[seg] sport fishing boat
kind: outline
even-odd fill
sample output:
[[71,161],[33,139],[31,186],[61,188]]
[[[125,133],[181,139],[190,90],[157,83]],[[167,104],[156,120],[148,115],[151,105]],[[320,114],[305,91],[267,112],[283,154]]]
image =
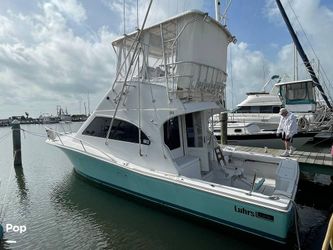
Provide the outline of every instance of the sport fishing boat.
[[297,161],[268,155],[242,152],[220,147],[208,127],[208,119],[225,108],[225,94],[227,47],[235,39],[225,27],[201,11],[189,11],[147,28],[143,28],[117,39],[112,43],[118,60],[115,81],[93,113],[76,133],[61,133],[48,129],[48,143],[61,149],[72,162],[77,173],[93,181],[136,197],[210,221],[225,225],[280,242],[285,242],[290,228],[293,223],[294,202],[299,176],[299,167]]

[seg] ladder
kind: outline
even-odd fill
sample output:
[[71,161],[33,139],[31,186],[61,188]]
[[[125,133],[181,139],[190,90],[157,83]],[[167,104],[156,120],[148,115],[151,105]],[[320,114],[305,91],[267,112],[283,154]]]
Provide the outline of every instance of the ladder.
[[221,161],[223,161],[224,166],[226,166],[226,162],[222,151],[220,147],[218,146],[214,148],[215,154],[216,154],[217,160],[221,166]]

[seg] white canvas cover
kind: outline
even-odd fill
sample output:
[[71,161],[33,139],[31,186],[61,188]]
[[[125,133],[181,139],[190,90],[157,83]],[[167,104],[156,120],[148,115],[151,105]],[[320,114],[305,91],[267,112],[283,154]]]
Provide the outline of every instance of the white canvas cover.
[[[226,72],[227,48],[230,39],[227,34],[215,23],[213,23],[211,18],[207,17],[208,18],[202,18],[197,21],[191,23],[184,29],[179,38],[177,44],[178,44],[177,53],[177,61],[191,61],[210,66]],[[189,15],[184,17],[179,23],[177,28],[179,33],[186,23],[191,22],[194,17]]]

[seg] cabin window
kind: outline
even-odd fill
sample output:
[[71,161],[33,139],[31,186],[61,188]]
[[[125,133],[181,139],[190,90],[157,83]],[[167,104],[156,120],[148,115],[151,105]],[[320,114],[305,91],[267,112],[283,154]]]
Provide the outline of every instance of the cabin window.
[[280,107],[278,106],[273,106],[267,105],[269,106],[242,106],[237,108],[234,112],[235,113],[279,113]]
[[251,110],[250,113],[260,113],[260,108],[262,107],[256,106],[251,106],[250,109]]
[[273,113],[279,113],[280,112],[280,108],[282,107],[278,106],[274,106],[273,109]]
[[172,150],[180,147],[180,139],[179,126],[178,117],[175,117],[168,120],[168,121],[164,123],[163,128],[164,126],[164,140],[165,144],[170,148],[168,149]]
[[289,84],[284,85],[280,86],[280,94],[283,98],[286,104],[304,104],[315,103],[315,99],[312,82],[308,81],[310,82],[305,82]]
[[248,106],[240,106],[242,107],[238,107],[235,112],[236,113],[250,113],[250,107]]
[[[115,119],[110,133],[109,138],[110,139],[128,142],[135,143],[139,143],[139,128],[134,125],[128,122],[119,119]],[[88,126],[84,131],[83,135],[93,136],[97,137],[106,138],[107,134],[112,118],[96,117]],[[150,141],[146,135],[141,131],[141,143],[146,145],[150,145]]]
[[292,99],[290,100],[297,99],[306,99],[307,97],[307,87],[305,84],[297,83],[299,84],[286,85],[287,95],[286,94],[287,99]]
[[200,112],[195,112],[197,113],[186,114],[185,118],[186,124],[187,144],[188,147],[202,147],[203,145],[202,128]]

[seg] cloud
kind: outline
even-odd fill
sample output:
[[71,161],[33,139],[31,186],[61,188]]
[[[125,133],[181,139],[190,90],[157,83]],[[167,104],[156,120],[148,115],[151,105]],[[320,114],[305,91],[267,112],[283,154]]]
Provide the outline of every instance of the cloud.
[[51,3],[58,8],[59,12],[60,12],[66,16],[66,17],[70,18],[79,23],[85,20],[86,20],[87,16],[86,17],[86,12],[82,5],[75,0],[65,0],[67,1],[59,0],[52,0]]
[[[92,102],[96,104],[107,89],[111,86],[115,72],[115,55],[111,45],[113,39],[122,33],[122,0],[110,1],[102,0],[103,5],[109,8],[113,23],[119,23],[119,29],[111,31],[107,25],[94,30],[90,29],[87,11],[95,11],[86,9],[83,4],[76,0],[63,1],[59,0],[44,0],[36,4],[37,11],[21,13],[17,11],[7,10],[0,18],[0,86],[2,90],[0,94],[0,116],[8,117],[8,113],[17,110],[13,114],[19,114],[23,112],[23,106],[32,110],[24,110],[36,116],[41,112],[49,112],[57,105],[70,105],[69,112],[77,112],[77,107],[73,108],[73,103],[78,103],[85,99],[88,92],[90,93]],[[189,8],[202,8],[204,1],[191,0],[181,6],[176,0],[170,1],[155,1],[152,7],[147,25],[154,23]],[[136,1],[127,1],[126,9],[127,19],[127,32],[133,31],[137,24],[136,12],[137,14]],[[138,9],[140,26],[143,19],[149,2],[140,0]]]
[[[86,40],[75,33],[68,23],[70,19],[80,22],[85,21],[85,11],[81,5],[76,5],[76,1],[69,1],[64,4],[57,1],[46,2],[39,6],[41,12],[30,15],[25,15],[8,11],[6,16],[0,16],[0,34],[6,34],[6,36],[0,36],[0,83],[1,93],[0,104],[2,108],[0,115],[8,116],[7,109],[11,109],[14,104],[18,109],[35,102],[35,113],[45,112],[52,107],[58,104],[68,103],[88,93],[101,95],[110,86],[114,72],[115,59],[113,50],[110,43],[115,36],[107,27],[102,27],[96,32],[97,41]],[[44,102],[44,106],[39,105]]]
[[269,68],[267,64],[268,63],[263,53],[259,51],[252,51],[248,48],[248,44],[244,42],[239,42],[237,45],[231,44],[230,43],[229,48],[228,68],[227,95],[228,96],[227,101],[228,107],[232,107],[244,99],[246,95],[246,92],[253,91],[259,91],[263,86],[265,81],[265,77],[268,73]]
[[[163,0],[153,1],[147,20],[146,27],[152,25],[168,18],[174,16],[187,10],[196,9],[203,9],[204,4],[204,0],[186,0],[188,1],[170,0],[167,1]],[[126,22],[125,24],[126,28],[126,32],[130,32],[136,29],[139,23],[140,28],[146,14],[147,8],[148,10],[149,1],[140,0],[137,8],[137,0],[131,0],[126,2],[125,7]],[[123,0],[102,0],[103,4],[108,7],[112,11],[117,13],[120,17],[119,31],[123,32],[124,23],[123,20]]]

